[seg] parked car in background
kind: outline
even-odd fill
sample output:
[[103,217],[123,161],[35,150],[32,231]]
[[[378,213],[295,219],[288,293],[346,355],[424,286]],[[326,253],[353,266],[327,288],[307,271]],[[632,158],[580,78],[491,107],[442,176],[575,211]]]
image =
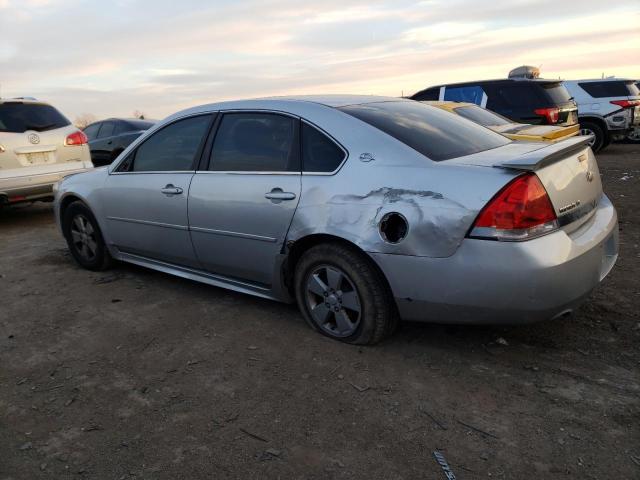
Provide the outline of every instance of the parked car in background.
[[68,178],[58,187],[55,216],[76,262],[90,270],[105,269],[113,258],[214,285],[271,299],[297,302],[310,327],[332,338],[356,344],[376,343],[393,331],[397,319],[458,323],[521,323],[559,317],[571,311],[609,273],[617,259],[618,237],[617,214],[603,190],[595,157],[582,136],[556,143],[514,142],[486,128],[439,109],[407,99],[361,96],[310,96],[217,103],[189,109],[169,117],[131,144],[112,166]]
[[[640,142],[640,125],[637,124],[633,126],[633,127],[629,133],[626,138],[627,141],[633,143]],[[640,81],[636,81],[635,83],[636,87],[640,90]]]
[[472,103],[464,102],[436,101],[425,101],[424,103],[461,116],[482,125],[515,141],[536,141],[557,142],[579,134],[579,126],[537,125],[525,124],[514,122],[496,113]]
[[85,134],[73,126],[69,120],[55,108],[47,103],[30,98],[17,98],[13,99],[0,99],[0,205],[39,200],[53,200],[53,186],[67,175],[85,171],[93,167],[90,157]]
[[92,160],[95,166],[100,166],[109,165],[129,144],[152,126],[154,125],[155,121],[139,119],[125,119],[112,118],[89,124],[84,130],[89,140],[89,146]]
[[640,125],[640,90],[634,80],[611,77],[602,79],[586,80],[567,80],[563,83],[578,104],[578,114],[582,133],[592,135],[593,139],[591,145],[594,151],[598,151],[608,146],[611,141],[621,140],[628,136],[634,129]]
[[432,101],[436,100],[457,101],[474,103],[497,113],[515,122],[536,125],[551,125],[572,126],[578,124],[578,112],[576,104],[567,90],[559,80],[548,80],[536,78],[507,78],[509,79],[477,81],[436,86],[425,89],[413,95],[410,99],[422,101],[427,100]]

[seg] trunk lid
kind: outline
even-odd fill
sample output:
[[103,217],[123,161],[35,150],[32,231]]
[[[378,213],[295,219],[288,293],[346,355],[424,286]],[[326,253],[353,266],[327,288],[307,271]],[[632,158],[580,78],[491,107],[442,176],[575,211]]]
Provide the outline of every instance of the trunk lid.
[[517,171],[534,171],[546,189],[555,210],[560,226],[568,232],[576,229],[590,218],[603,193],[601,180],[595,156],[588,144],[588,137],[575,137],[556,143],[541,143],[519,144],[514,149],[514,144],[449,161],[453,163],[501,168]]

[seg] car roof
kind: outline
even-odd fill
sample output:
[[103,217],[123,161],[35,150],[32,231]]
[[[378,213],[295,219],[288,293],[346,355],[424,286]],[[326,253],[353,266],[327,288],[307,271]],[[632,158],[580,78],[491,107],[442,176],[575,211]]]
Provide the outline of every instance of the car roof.
[[220,110],[247,109],[255,109],[280,110],[284,111],[293,110],[292,113],[298,110],[301,104],[314,105],[325,108],[329,107],[336,108],[352,105],[359,105],[384,102],[413,102],[413,100],[398,97],[394,97],[367,95],[301,95],[297,96],[285,96],[227,101],[206,104],[194,107],[177,112],[166,118],[162,123],[177,117],[198,113],[202,113]]
[[15,97],[13,98],[0,98],[0,104],[4,103],[19,104],[27,104],[46,105],[50,105],[49,103],[36,99],[32,97]]
[[608,77],[606,78],[586,79],[570,80],[566,80],[566,82],[573,82],[571,83],[582,82],[586,83],[593,82],[599,82],[616,81],[633,82],[637,82],[637,80],[627,78],[615,77]]
[[558,79],[554,79],[536,78],[532,79],[528,78],[505,78],[501,79],[492,79],[472,81],[452,83],[447,83],[428,87],[416,92],[413,96],[427,91],[433,89],[444,87],[448,88],[453,87],[471,86],[483,84],[494,84],[518,82],[525,83],[531,82],[532,84],[541,83],[560,83],[564,80]]
[[120,117],[111,117],[103,119],[97,120],[91,123],[97,123],[109,121],[120,122],[131,123],[135,123],[139,122],[144,123],[148,123],[152,124],[157,122],[157,120],[151,119],[128,118]]

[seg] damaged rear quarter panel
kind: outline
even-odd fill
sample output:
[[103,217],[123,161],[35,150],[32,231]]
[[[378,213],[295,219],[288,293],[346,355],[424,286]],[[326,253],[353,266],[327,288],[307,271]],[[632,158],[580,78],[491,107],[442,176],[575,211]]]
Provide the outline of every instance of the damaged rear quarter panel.
[[[333,176],[304,175],[302,179],[302,195],[288,235],[288,241],[294,241],[311,234],[328,234],[344,238],[368,252],[430,257],[449,257],[455,252],[482,207],[513,175],[504,170],[483,167],[447,166],[445,162],[436,163],[404,150],[404,155],[414,157],[395,166],[392,159],[381,158],[374,153],[376,160],[365,163],[357,160],[361,152],[353,152],[342,170]],[[397,212],[404,216],[409,226],[407,236],[397,244],[389,243],[382,238],[379,229],[380,220],[389,212]]]

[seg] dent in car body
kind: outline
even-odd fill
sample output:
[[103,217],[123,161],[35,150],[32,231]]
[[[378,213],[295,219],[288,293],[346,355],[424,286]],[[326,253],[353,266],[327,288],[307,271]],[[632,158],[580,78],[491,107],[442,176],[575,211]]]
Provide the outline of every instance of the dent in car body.
[[[477,210],[467,208],[457,201],[447,198],[441,193],[430,190],[421,190],[387,187],[374,189],[361,194],[357,193],[349,194],[328,192],[318,186],[304,190],[303,196],[294,217],[288,236],[289,240],[295,240],[311,234],[323,233],[345,238],[368,252],[399,254],[415,256],[443,257],[451,255],[459,245],[471,223],[477,214]],[[379,226],[382,219],[389,213],[398,213],[406,219],[408,226],[408,233],[399,243],[388,242],[381,236]]]

